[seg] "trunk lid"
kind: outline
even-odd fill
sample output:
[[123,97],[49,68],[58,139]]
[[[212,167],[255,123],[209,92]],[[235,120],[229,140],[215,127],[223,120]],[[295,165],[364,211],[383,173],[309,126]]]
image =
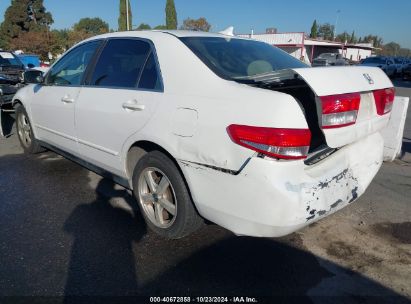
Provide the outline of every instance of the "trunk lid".
[[[338,67],[316,68],[304,68],[292,70],[302,78],[316,95],[316,105],[320,128],[321,128],[324,134],[327,145],[332,148],[337,148],[352,143],[380,130],[387,125],[389,118],[389,113],[382,115],[377,114],[377,110],[373,92],[381,89],[392,88],[393,84],[381,69],[370,67]],[[346,94],[359,93],[361,98],[355,124],[334,128],[322,128],[322,102],[321,97],[328,96]]]

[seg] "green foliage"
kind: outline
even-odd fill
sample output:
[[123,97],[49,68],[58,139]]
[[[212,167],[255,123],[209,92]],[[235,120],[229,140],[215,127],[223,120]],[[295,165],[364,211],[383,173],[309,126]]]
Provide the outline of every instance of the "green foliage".
[[148,24],[142,23],[135,29],[138,30],[150,30],[151,28],[152,27]]
[[350,38],[349,43],[353,44],[357,43],[357,39],[355,35],[355,31],[353,31]]
[[63,52],[69,48],[71,46],[69,38],[70,30],[66,29],[61,29],[63,30],[52,30],[51,34],[53,38],[53,43],[51,46],[51,52],[54,54],[58,54]]
[[195,19],[188,18],[184,20],[183,24],[184,25],[179,28],[183,30],[200,31],[208,32],[210,30],[211,26],[206,19],[207,18],[202,17],[201,18]]
[[120,12],[118,20],[118,30],[121,31],[126,31],[127,29],[127,12],[126,1],[128,1],[128,5],[129,11],[128,9],[129,23],[129,28],[132,29],[132,14],[131,10],[130,1],[128,0],[120,0]]
[[166,30],[167,28],[167,26],[165,25],[156,25],[158,26],[154,27],[154,30]]
[[398,56],[400,51],[401,47],[398,43],[392,42],[389,43],[383,46],[381,53],[382,55],[391,56]]
[[334,31],[334,26],[328,23],[326,23],[321,25],[320,24],[318,31],[318,36],[323,38],[325,40],[331,40],[333,39]]
[[372,43],[374,47],[379,48],[381,48],[383,45],[383,39],[380,37],[376,35],[372,35],[370,34],[362,38],[362,43]]
[[166,5],[165,11],[166,13],[166,25],[167,29],[169,29],[173,30],[177,29],[177,15],[175,7],[174,0],[167,0]]
[[80,19],[78,23],[76,23],[73,27],[74,31],[83,31],[89,34],[96,35],[105,33],[109,32],[109,27],[108,23],[107,23],[101,19],[96,17],[97,18],[84,18]]
[[350,35],[345,31],[342,33],[337,35],[336,37],[336,41],[338,41],[344,43],[349,42]]
[[318,27],[317,22],[315,19],[314,21],[311,28],[310,38],[314,38],[314,39],[318,37]]
[[51,13],[47,12],[43,4],[43,0],[12,0],[10,5],[5,12],[4,19],[0,29],[0,35],[6,37],[6,39],[11,39],[19,37],[24,32],[36,31],[40,32],[49,30],[47,29],[53,22]]

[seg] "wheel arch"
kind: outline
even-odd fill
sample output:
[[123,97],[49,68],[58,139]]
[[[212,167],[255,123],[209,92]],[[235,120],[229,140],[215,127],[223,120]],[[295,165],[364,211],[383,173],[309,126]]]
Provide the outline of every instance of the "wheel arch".
[[133,143],[128,150],[126,156],[125,162],[125,166],[127,177],[129,181],[130,186],[132,189],[132,184],[133,172],[135,167],[140,159],[146,154],[152,151],[159,151],[163,153],[175,164],[185,183],[191,195],[190,187],[182,170],[176,158],[166,149],[162,146],[152,141],[148,140],[141,140]]

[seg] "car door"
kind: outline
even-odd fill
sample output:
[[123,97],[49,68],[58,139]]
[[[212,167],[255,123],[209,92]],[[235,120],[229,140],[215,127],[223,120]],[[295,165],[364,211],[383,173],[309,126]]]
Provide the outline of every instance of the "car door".
[[77,153],[77,147],[74,123],[75,105],[86,70],[91,59],[101,43],[101,41],[93,41],[79,45],[70,51],[59,60],[51,69],[45,77],[44,84],[36,86],[33,93],[33,98],[30,105],[32,118],[37,138],[45,142],[71,153]]
[[80,94],[76,108],[76,131],[78,136],[79,152],[82,158],[99,167],[118,175],[123,176],[121,165],[121,151],[126,140],[133,134],[139,131],[148,121],[152,115],[156,106],[163,94],[163,86],[154,47],[150,41],[130,38],[114,38],[108,40],[95,64],[94,68]]

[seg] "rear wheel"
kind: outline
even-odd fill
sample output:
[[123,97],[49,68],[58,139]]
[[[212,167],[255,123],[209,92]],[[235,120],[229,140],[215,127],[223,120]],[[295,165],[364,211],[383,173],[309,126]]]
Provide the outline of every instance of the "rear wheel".
[[150,229],[162,236],[173,239],[184,237],[198,229],[201,225],[203,221],[196,211],[187,187],[181,174],[174,162],[164,154],[158,151],[152,151],[143,156],[134,169],[133,178],[133,188],[134,194],[139,204],[139,208],[146,222]]
[[21,145],[25,153],[30,154],[35,154],[44,151],[44,147],[43,149],[35,138],[32,130],[32,126],[30,122],[26,111],[23,106],[19,105],[16,109],[16,124],[18,137]]

